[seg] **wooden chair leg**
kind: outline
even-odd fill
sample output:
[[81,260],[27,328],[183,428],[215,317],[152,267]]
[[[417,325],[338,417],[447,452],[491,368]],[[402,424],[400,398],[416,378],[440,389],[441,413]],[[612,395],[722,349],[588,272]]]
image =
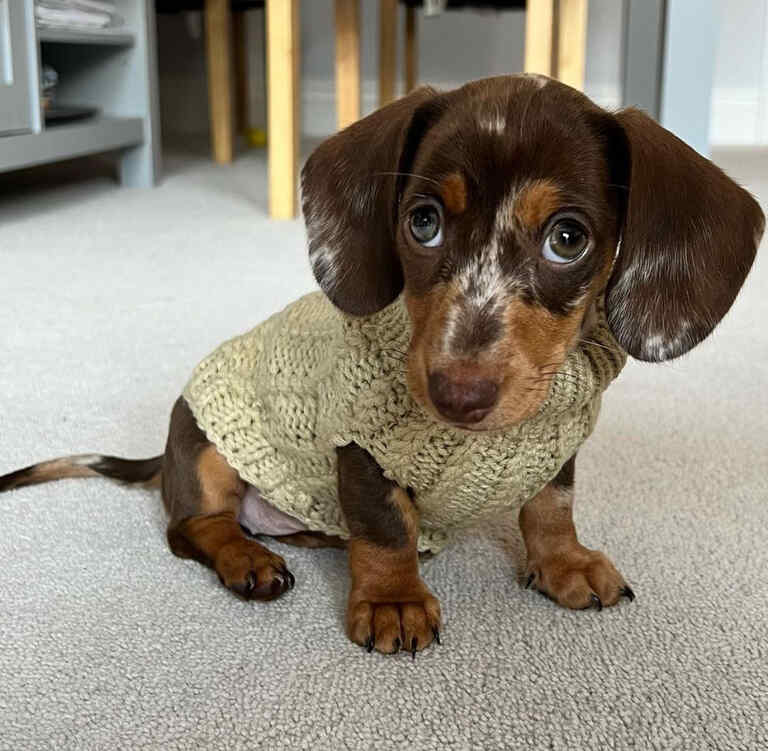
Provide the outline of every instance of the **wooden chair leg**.
[[268,131],[269,208],[272,218],[286,219],[295,217],[297,207],[296,182],[298,159],[299,116],[298,99],[298,79],[300,46],[299,31],[299,10],[300,0],[266,0]]
[[235,91],[236,131],[245,136],[249,125],[248,98],[248,70],[247,47],[247,33],[246,16],[244,10],[233,13],[234,63]]
[[416,87],[418,78],[418,36],[416,8],[409,6],[406,9],[405,20],[405,93],[408,93]]
[[395,99],[395,88],[397,64],[396,59],[397,35],[397,0],[380,0],[379,49],[379,107],[384,106]]
[[526,13],[525,58],[524,66],[525,72],[542,74],[550,76],[555,74],[556,66],[555,62],[556,50],[554,30],[557,19],[555,13],[555,0],[527,0]]
[[557,78],[564,83],[580,90],[584,89],[588,8],[588,0],[559,0],[558,38],[557,53]]
[[360,13],[358,0],[335,0],[335,65],[337,112],[337,125],[340,130],[358,120],[361,112],[360,95]]
[[207,61],[209,106],[213,157],[219,164],[230,164],[233,157],[232,77],[231,44],[232,34],[230,4],[229,0],[205,0],[205,26]]

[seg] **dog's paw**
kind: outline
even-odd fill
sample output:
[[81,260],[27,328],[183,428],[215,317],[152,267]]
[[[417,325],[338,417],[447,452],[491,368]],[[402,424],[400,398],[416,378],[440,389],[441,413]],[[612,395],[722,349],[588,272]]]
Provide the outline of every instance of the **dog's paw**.
[[576,545],[572,548],[543,557],[537,560],[530,560],[525,577],[525,588],[532,587],[564,607],[575,609],[584,609],[593,607],[600,610],[605,606],[615,605],[625,595],[631,602],[635,597],[634,592],[608,558],[599,551],[590,550],[580,545]]
[[438,600],[426,590],[419,599],[400,602],[374,602],[351,593],[347,613],[347,634],[352,641],[364,647],[370,652],[374,649],[385,654],[394,654],[402,649],[412,653],[414,658],[417,651],[423,650],[434,641],[440,643],[441,614]]
[[225,545],[219,550],[215,563],[215,569],[223,585],[238,595],[249,600],[270,600],[275,599],[294,586],[295,578],[287,568],[284,559],[253,540],[244,539],[234,541]]

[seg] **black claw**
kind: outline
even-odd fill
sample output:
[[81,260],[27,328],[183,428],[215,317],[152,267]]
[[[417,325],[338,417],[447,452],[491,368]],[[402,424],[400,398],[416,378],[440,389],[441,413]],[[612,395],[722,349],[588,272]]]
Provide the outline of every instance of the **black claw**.
[[635,593],[633,591],[630,586],[626,585],[620,589],[621,596],[626,596],[630,601],[630,602],[634,601],[635,597]]
[[602,611],[603,605],[601,600],[598,595],[593,593],[590,598],[592,604],[598,611]]
[[287,579],[288,589],[292,589],[295,584],[295,576],[286,568],[281,569],[281,574]]
[[529,589],[535,577],[535,573],[531,573],[528,577],[525,584],[525,589]]
[[412,659],[415,660],[417,649],[418,641],[416,637],[412,637],[411,647]]
[[246,577],[245,590],[245,596],[250,597],[256,589],[258,585],[258,578],[256,572],[250,571]]
[[392,654],[397,653],[400,649],[402,645],[402,643],[400,637],[396,637],[393,643],[393,649]]
[[366,642],[365,647],[367,652],[369,653],[373,651],[374,647],[374,639],[373,635],[371,635]]
[[440,633],[438,628],[434,626],[432,630],[434,638],[438,645],[441,645]]

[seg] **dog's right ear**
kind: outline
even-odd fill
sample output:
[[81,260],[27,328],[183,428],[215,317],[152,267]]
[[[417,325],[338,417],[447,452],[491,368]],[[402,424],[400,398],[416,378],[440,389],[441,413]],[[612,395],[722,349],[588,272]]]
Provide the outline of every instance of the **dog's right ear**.
[[398,195],[403,181],[400,173],[408,172],[419,143],[439,109],[436,105],[439,96],[433,89],[423,87],[346,128],[321,144],[308,159],[301,173],[302,207],[308,235],[310,260],[314,274],[321,288],[334,304],[345,312],[356,315],[368,315],[382,309],[394,300],[403,289],[403,274],[395,249],[395,237]]

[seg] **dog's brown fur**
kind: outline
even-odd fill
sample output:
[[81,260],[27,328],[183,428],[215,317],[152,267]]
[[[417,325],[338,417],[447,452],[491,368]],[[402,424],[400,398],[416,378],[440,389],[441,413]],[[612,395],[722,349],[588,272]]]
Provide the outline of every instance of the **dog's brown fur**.
[[[511,76],[478,81],[444,94],[424,87],[331,137],[314,152],[301,173],[311,262],[320,286],[337,306],[353,316],[377,312],[403,291],[414,331],[408,354],[408,384],[414,398],[442,420],[429,380],[437,372],[460,389],[493,395],[482,408],[464,412],[466,429],[502,429],[532,415],[546,397],[551,377],[595,321],[599,305],[621,346],[638,360],[663,361],[685,353],[708,335],[729,309],[750,268],[765,222],[756,201],[724,174],[638,110],[607,114],[574,89],[541,77]],[[135,462],[104,456],[69,457],[0,476],[0,490],[66,477],[101,475],[124,481],[161,482],[171,550],[214,568],[224,585],[245,598],[273,599],[294,585],[283,559],[243,533],[236,520],[246,486],[196,426],[187,404],[180,398],[173,409],[165,455]],[[351,535],[349,541],[309,532],[277,538],[303,546],[347,545],[352,582],[347,611],[347,633],[354,642],[382,652],[416,651],[439,639],[440,605],[421,580],[418,568],[418,500],[386,478],[371,456],[354,444],[338,450],[339,500]],[[521,508],[520,523],[528,555],[528,583],[567,608],[606,607],[635,594],[605,555],[579,544],[572,519],[574,456],[551,483]],[[576,222],[589,242],[584,252],[567,264],[543,253],[553,227],[563,221]],[[441,233],[430,246],[416,237],[408,222],[426,207],[437,214]]]
[[294,580],[283,559],[244,534],[237,520],[239,510],[245,491],[245,484],[199,429],[186,403],[180,397],[172,411],[168,442],[163,461],[163,500],[169,515],[168,542],[174,554],[186,558],[192,558],[215,570],[223,584],[237,594],[248,599],[271,600],[292,587]]

